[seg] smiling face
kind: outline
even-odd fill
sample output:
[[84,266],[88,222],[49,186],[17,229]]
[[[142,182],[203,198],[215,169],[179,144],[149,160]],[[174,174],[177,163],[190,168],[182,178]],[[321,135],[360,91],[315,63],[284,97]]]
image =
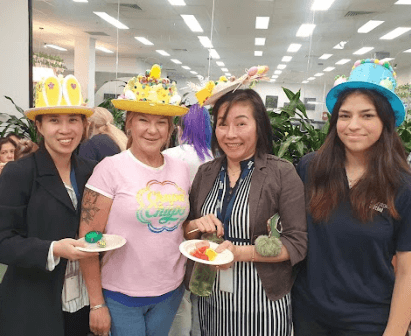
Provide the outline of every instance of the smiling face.
[[36,125],[39,131],[44,138],[44,143],[46,148],[54,160],[60,157],[71,157],[72,152],[77,148],[82,138],[85,127],[85,121],[83,122],[82,116],[78,114],[69,114],[71,115],[63,114],[62,115],[57,114],[53,115],[43,115],[41,121],[36,120]]
[[1,145],[0,152],[0,162],[2,163],[6,163],[12,161],[14,161],[14,156],[15,146],[10,142],[6,142]]
[[151,156],[156,155],[161,153],[161,150],[167,141],[170,133],[170,122],[168,117],[164,116],[136,113],[132,117],[129,129],[133,140],[131,146],[133,153],[140,153]]
[[346,151],[356,155],[361,154],[363,155],[377,142],[381,135],[383,128],[383,124],[372,101],[366,95],[359,93],[353,93],[345,99],[338,112],[338,118],[336,128],[339,139],[343,142]]
[[215,130],[215,134],[219,145],[226,155],[228,159],[236,162],[240,162],[253,156],[256,152],[257,138],[257,127],[252,108],[250,104],[234,103],[228,112],[225,121],[223,119],[228,103],[222,105],[217,114],[217,125]]

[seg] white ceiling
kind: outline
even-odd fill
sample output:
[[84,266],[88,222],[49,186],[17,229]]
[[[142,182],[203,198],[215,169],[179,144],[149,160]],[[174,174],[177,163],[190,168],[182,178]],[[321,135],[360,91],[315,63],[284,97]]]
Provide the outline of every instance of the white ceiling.
[[[143,60],[149,64],[160,63],[169,74],[174,73],[179,76],[194,76],[169,60],[174,57],[201,75],[206,76],[209,68],[208,51],[200,44],[197,35],[211,35],[214,2],[214,21],[212,39],[215,48],[231,74],[241,76],[245,69],[255,65],[268,65],[270,77],[283,57],[287,55],[294,56],[277,80],[280,83],[299,83],[330,66],[336,66],[335,70],[318,77],[313,83],[332,83],[336,75],[349,73],[354,61],[361,58],[373,58],[375,52],[389,52],[397,71],[411,68],[411,54],[402,52],[411,48],[411,31],[393,40],[380,40],[381,36],[398,27],[411,27],[411,5],[393,5],[398,0],[336,0],[328,11],[310,11],[312,0],[185,0],[187,6],[179,7],[170,5],[167,0],[91,0],[87,3],[78,3],[71,0],[33,0],[33,47],[35,52],[41,51],[59,55],[64,59],[65,55],[74,54],[75,36],[91,36],[97,39],[97,44],[114,51],[118,48],[119,57],[136,58]],[[94,14],[93,11],[104,11],[115,17],[131,29],[118,30]],[[193,33],[186,25],[179,14],[194,14],[205,33]],[[371,19],[386,21],[368,34],[357,34],[357,29]],[[304,38],[296,37],[297,30],[302,23],[315,23],[316,27],[312,36]],[[270,24],[268,30],[255,30],[255,16],[270,16]],[[210,71],[211,78],[215,79],[224,74],[212,59]],[[46,43],[56,44],[69,50],[62,52],[41,48]],[[146,46],[135,40],[133,36],[143,36],[153,42],[155,46]],[[290,43],[302,43],[301,49],[295,53],[286,53]],[[361,47],[374,47],[373,51],[361,56],[352,54]],[[264,47],[254,45],[254,37],[266,37],[266,43]],[[343,40],[348,41],[343,50],[337,50],[332,47]],[[334,65],[341,58],[347,58],[352,60],[344,65]],[[166,57],[158,54],[155,49],[163,49],[172,56]],[[327,60],[317,59],[324,53],[334,54]],[[263,57],[254,57],[254,50],[263,50]],[[98,56],[115,57],[111,55],[98,51]],[[91,35],[86,32],[103,33],[108,36]],[[350,16],[348,12],[369,12]]]

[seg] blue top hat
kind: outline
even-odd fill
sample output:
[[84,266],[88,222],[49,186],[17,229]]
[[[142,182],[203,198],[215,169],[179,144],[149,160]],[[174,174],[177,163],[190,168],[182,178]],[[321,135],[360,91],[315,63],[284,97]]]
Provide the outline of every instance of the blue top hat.
[[344,80],[343,78],[337,79],[334,87],[328,92],[326,99],[326,105],[329,111],[332,112],[340,94],[348,89],[371,89],[386,97],[394,112],[395,122],[395,126],[397,127],[403,123],[406,114],[404,105],[400,98],[394,93],[397,83],[395,79],[396,75],[391,66],[388,62],[382,62],[376,59],[367,59],[365,60],[359,60],[355,62],[348,80]]

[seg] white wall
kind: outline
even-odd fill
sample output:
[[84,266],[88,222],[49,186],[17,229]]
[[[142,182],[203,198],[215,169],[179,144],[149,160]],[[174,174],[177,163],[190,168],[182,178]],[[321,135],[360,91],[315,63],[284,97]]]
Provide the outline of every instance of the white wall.
[[27,1],[10,1],[2,0],[0,3],[0,43],[1,47],[0,58],[0,112],[21,116],[14,107],[4,96],[8,96],[12,98],[17,105],[24,109],[29,109],[29,31],[28,8]]

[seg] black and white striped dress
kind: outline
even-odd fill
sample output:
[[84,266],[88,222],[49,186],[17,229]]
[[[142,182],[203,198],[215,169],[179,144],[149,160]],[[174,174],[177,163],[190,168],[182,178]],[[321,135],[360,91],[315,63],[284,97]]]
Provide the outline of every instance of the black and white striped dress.
[[[236,262],[233,267],[234,289],[232,293],[219,290],[219,271],[215,282],[213,293],[208,297],[199,297],[199,314],[202,336],[248,336],[252,335],[271,336],[290,336],[292,327],[291,318],[291,307],[290,294],[276,301],[271,301],[266,295],[254,263],[248,262]],[[253,169],[252,169],[239,187],[234,203],[229,223],[230,237],[249,240],[249,211],[248,200]],[[202,207],[202,216],[210,213],[217,214],[219,177],[218,176]],[[225,180],[223,198],[230,185]],[[247,245],[250,243],[233,242],[234,245]]]

